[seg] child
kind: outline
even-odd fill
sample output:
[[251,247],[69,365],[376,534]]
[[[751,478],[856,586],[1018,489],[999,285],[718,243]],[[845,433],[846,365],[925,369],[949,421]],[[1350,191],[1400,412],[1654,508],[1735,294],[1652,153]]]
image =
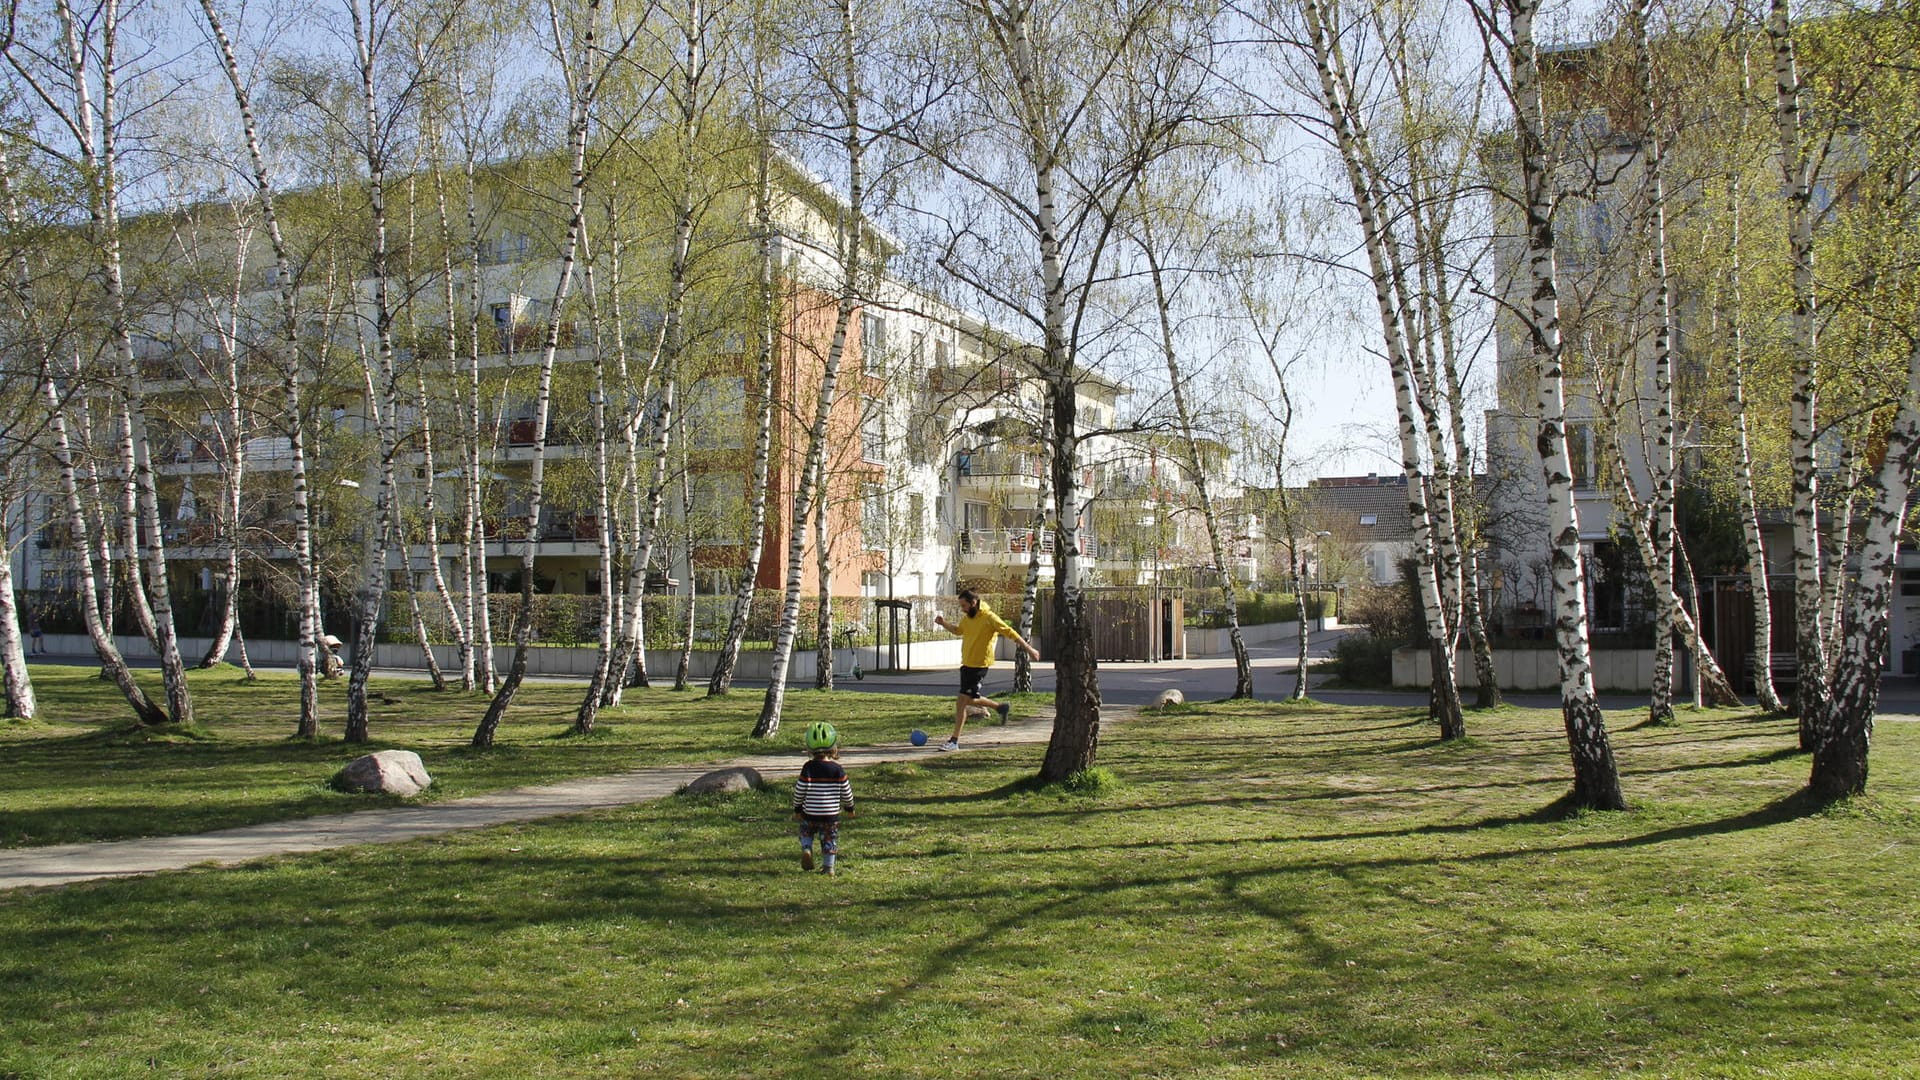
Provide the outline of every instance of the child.
[[829,722],[814,722],[807,730],[805,740],[812,757],[802,767],[793,795],[794,820],[799,821],[800,862],[802,869],[809,871],[814,868],[813,841],[817,834],[821,839],[822,873],[835,875],[839,816],[843,810],[851,817],[854,812],[853,794],[845,770],[837,761],[837,732]]

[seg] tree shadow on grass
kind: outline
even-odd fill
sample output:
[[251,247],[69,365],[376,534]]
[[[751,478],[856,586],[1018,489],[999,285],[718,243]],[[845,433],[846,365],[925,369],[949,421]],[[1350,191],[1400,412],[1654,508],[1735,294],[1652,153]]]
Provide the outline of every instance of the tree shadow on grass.
[[1794,747],[1782,747],[1771,751],[1735,759],[1691,762],[1656,768],[1621,769],[1622,776],[1647,776],[1705,770],[1733,769],[1767,765],[1803,757],[1806,753]]

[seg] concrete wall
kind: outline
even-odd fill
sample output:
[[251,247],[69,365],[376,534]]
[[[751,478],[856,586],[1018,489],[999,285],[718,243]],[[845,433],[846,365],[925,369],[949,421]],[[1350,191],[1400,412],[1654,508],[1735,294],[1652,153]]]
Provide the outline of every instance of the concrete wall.
[[[1495,666],[1501,688],[1511,690],[1559,690],[1558,652],[1552,649],[1495,650]],[[1651,688],[1654,664],[1654,650],[1595,650],[1592,654],[1595,688],[1602,691],[1645,691]],[[1395,651],[1393,662],[1393,681],[1396,686],[1425,686],[1432,679],[1429,653],[1423,649],[1402,648]],[[1457,681],[1462,688],[1477,687],[1478,682],[1470,652],[1461,652],[1457,667]]]

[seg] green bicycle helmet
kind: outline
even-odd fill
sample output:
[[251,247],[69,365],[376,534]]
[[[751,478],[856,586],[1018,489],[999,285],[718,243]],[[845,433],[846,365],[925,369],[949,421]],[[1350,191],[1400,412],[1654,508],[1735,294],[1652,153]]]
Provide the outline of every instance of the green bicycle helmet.
[[832,724],[822,721],[817,721],[808,726],[805,736],[805,742],[808,749],[814,751],[832,749],[837,743],[837,732]]

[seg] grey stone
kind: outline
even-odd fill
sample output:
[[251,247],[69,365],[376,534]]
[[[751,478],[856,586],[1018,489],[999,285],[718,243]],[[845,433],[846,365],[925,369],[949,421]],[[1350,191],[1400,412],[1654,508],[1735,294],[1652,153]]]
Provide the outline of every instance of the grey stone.
[[760,773],[754,768],[742,766],[719,769],[705,774],[686,785],[685,792],[689,794],[714,793],[734,793],[761,788],[764,782]]
[[411,798],[431,785],[432,781],[418,753],[404,750],[384,750],[364,755],[351,761],[334,776],[333,784],[341,791],[382,793]]
[[1182,692],[1177,689],[1169,688],[1159,693],[1152,708],[1163,709],[1173,706],[1184,704],[1185,700]]

